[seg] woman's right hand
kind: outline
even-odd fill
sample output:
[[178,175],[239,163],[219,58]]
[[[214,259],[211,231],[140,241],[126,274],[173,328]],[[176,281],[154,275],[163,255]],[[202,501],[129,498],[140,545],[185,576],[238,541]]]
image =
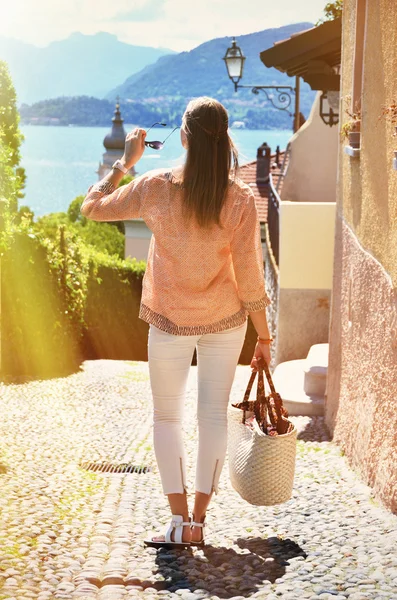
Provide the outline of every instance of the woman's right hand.
[[125,148],[123,156],[121,160],[125,165],[127,169],[131,169],[140,159],[145,149],[145,145],[146,131],[141,128],[136,128],[127,134],[125,141]]
[[255,348],[253,357],[250,365],[253,371],[258,371],[258,367],[257,362],[258,359],[263,358],[266,362],[268,366],[270,366],[271,358],[270,345],[266,343],[262,343],[258,341]]

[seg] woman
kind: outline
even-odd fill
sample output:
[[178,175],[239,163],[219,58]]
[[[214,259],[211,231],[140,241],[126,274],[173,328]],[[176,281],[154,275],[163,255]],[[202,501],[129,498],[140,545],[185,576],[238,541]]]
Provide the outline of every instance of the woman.
[[[116,166],[100,183],[90,187],[81,209],[82,214],[94,220],[105,221],[143,218],[153,234],[148,254],[139,317],[149,323],[148,353],[150,378],[154,410],[154,448],[164,492],[170,504],[172,519],[165,536],[153,537],[145,541],[146,545],[156,547],[203,545],[205,514],[213,493],[218,493],[218,483],[225,457],[227,444],[227,406],[236,368],[245,337],[248,313],[259,335],[251,365],[256,370],[256,358],[262,357],[270,364],[270,340],[265,308],[271,303],[265,288],[259,221],[252,190],[235,176],[238,166],[237,152],[228,133],[228,116],[224,107],[215,100],[203,96],[190,102],[184,114],[181,129],[181,143],[187,151],[186,163],[180,168],[152,170],[117,189],[123,174]],[[191,521],[187,504],[186,465],[181,426],[185,388],[195,347],[197,350],[198,378],[198,447],[195,500]],[[144,152],[146,131],[135,128],[126,138],[121,168],[129,169],[138,162]]]

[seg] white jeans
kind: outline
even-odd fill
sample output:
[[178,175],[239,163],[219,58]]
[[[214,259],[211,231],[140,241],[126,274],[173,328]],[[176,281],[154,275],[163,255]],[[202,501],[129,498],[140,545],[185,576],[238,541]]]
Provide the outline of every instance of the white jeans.
[[238,361],[244,341],[247,328],[247,320],[242,326],[216,333],[188,336],[178,336],[164,332],[153,325],[149,326],[148,352],[150,379],[153,399],[154,417],[154,449],[162,483],[164,494],[183,493],[186,489],[186,459],[182,436],[182,420],[186,386],[194,350],[197,346],[198,386],[197,417],[198,421],[198,448],[195,490],[207,494],[213,492],[218,493],[218,482],[225,458],[227,446],[227,407]]

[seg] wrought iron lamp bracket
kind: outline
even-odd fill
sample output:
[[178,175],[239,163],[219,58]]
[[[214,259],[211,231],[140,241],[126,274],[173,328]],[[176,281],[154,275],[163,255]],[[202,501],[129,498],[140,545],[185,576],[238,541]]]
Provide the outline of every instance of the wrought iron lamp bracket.
[[[244,85],[240,85],[236,82],[234,82],[236,93],[238,88],[250,88],[253,94],[258,95],[260,90],[265,94],[267,99],[276,109],[286,111],[290,116],[294,116],[294,113],[292,113],[287,109],[290,107],[292,100],[291,94],[296,93],[296,88],[289,86],[262,86]],[[276,92],[277,98],[274,98],[273,95],[268,92],[268,90],[273,90]]]

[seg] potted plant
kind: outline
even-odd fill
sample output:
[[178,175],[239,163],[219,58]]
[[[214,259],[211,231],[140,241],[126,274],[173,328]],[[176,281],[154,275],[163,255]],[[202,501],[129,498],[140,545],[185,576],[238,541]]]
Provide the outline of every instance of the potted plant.
[[392,135],[397,136],[397,105],[396,101],[392,100],[394,101],[388,106],[384,105],[382,108],[381,116],[380,114],[379,119],[385,119],[389,121],[395,128],[395,133]]
[[[397,138],[397,103],[394,99],[390,105],[385,105],[382,107],[382,111],[378,119],[384,119],[391,123],[394,127],[394,131],[393,136]],[[397,150],[394,150],[394,157],[393,166],[397,171]]]
[[360,138],[361,134],[360,130],[361,126],[361,111],[357,101],[354,112],[349,108],[351,101],[349,96],[345,98],[345,106],[346,104],[345,113],[349,116],[349,120],[344,123],[341,128],[341,137],[347,139],[349,144],[353,148],[360,148]]

